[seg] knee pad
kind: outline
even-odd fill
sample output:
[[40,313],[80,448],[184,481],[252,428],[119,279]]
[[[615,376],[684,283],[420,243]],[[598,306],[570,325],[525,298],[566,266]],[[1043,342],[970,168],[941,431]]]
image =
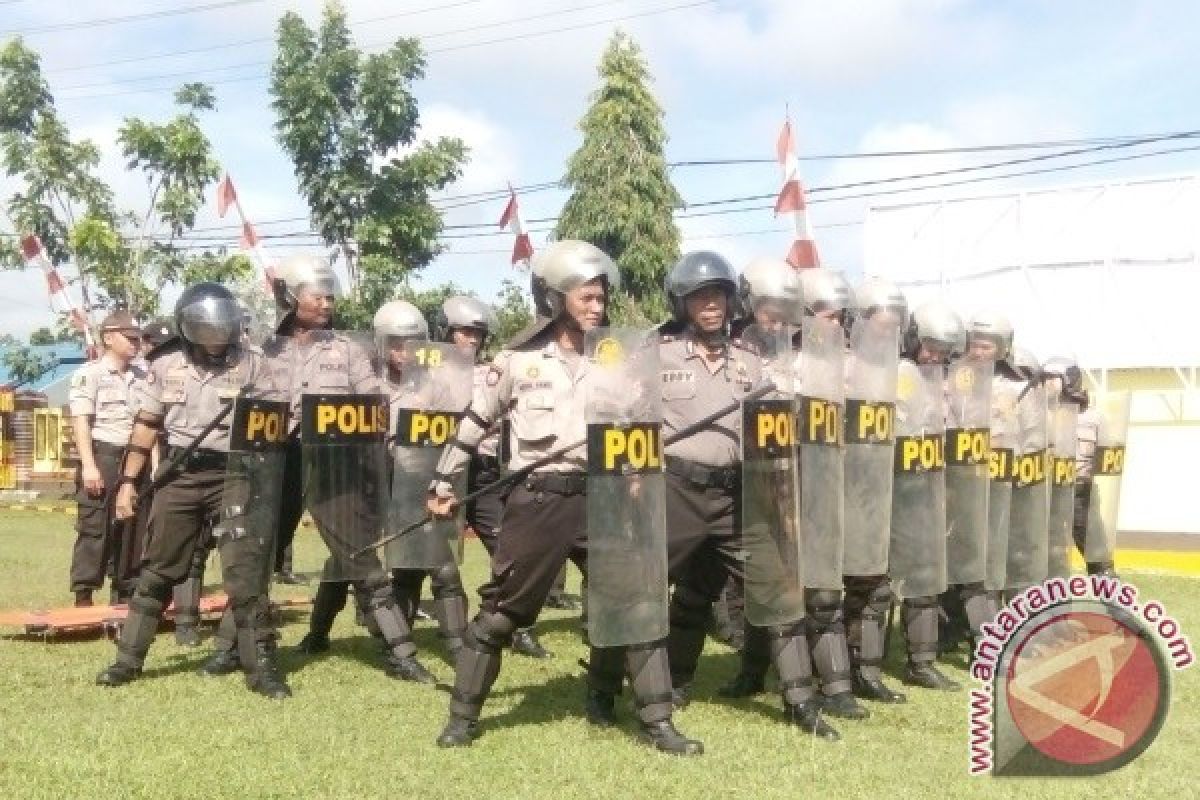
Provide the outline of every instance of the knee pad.
[[148,570],[143,570],[139,576],[135,593],[151,598],[165,605],[166,601],[172,594],[174,585],[158,574]]
[[483,652],[498,652],[504,647],[511,643],[512,635],[517,629],[516,621],[501,612],[480,611],[468,627],[468,646],[472,641],[482,645]]
[[805,603],[808,620],[809,630],[813,633],[818,635],[829,632],[836,632],[842,628],[842,616],[841,593],[835,590],[805,590]]
[[436,597],[445,598],[465,595],[460,573],[456,564],[450,563],[430,572],[432,594]]

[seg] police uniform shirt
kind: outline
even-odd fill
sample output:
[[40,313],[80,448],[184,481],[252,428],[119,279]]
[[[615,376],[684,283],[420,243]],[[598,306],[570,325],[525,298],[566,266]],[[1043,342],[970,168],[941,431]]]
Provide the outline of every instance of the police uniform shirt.
[[586,432],[584,379],[588,371],[587,362],[576,354],[563,352],[555,341],[539,337],[516,349],[499,353],[485,375],[483,385],[475,394],[471,406],[460,425],[456,444],[447,448],[437,468],[439,476],[454,476],[466,469],[469,458],[507,410],[510,423],[512,450],[509,468],[518,470],[546,456],[557,448],[576,442],[581,444],[561,457],[542,467],[538,471],[584,472],[587,466],[584,440]]
[[[239,359],[233,366],[205,367],[191,362],[182,349],[162,355],[151,363],[146,378],[135,386],[136,406],[141,411],[162,417],[168,446],[187,447],[237,395],[247,390],[270,390],[273,386],[270,372],[261,355],[251,350],[241,350]],[[226,422],[217,426],[199,446],[203,449],[224,452],[229,451],[229,426]]]
[[[689,334],[679,336],[663,335],[659,349],[662,385],[663,435],[665,439],[694,422],[729,405],[733,401],[740,401],[762,378],[762,360],[736,340],[729,342],[715,370]],[[738,463],[741,458],[741,411],[739,407],[694,435],[673,443],[666,448],[666,455],[713,467],[724,467]]]
[[282,336],[269,340],[263,349],[276,388],[288,392],[290,403],[291,427],[293,431],[300,425],[302,401],[304,394],[327,394],[334,395],[383,393],[383,388],[372,361],[371,354],[367,347],[342,333],[331,331],[311,331],[305,341],[295,337]]
[[133,427],[134,409],[133,386],[146,378],[146,367],[134,360],[122,371],[108,355],[79,368],[72,377],[68,396],[70,412],[73,416],[93,416],[91,431],[93,441],[122,446],[128,442]]

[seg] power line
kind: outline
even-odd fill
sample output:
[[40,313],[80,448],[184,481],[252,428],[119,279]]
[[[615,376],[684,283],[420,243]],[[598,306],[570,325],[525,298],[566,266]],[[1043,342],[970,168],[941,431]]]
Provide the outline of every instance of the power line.
[[[714,4],[718,0],[694,0],[696,1],[643,12],[630,14],[568,26],[467,43],[465,44],[427,50],[427,54],[443,53],[507,42],[518,41],[559,33],[581,30],[611,23],[624,21]],[[167,84],[140,88],[127,89],[110,92],[64,96],[62,100],[96,99],[131,94],[149,93],[167,91],[176,88],[173,84]],[[269,76],[265,73],[254,74],[206,81],[211,85],[221,85],[241,82],[265,80]],[[149,78],[123,80],[103,83],[104,86],[113,83],[119,85]],[[197,71],[193,70],[179,75],[195,75]],[[83,85],[62,88],[84,88]],[[155,78],[165,77],[156,74]]]
[[[178,50],[91,63],[68,66],[45,70],[45,74],[55,74],[111,66],[191,55],[249,45],[275,41],[275,37],[267,36],[201,47]],[[458,7],[477,4],[488,0],[458,0],[458,1],[348,22],[349,27],[354,27],[394,19],[453,9]]]
[[[960,167],[947,170],[891,177],[832,186],[809,187],[806,191],[810,194],[887,183],[997,168],[1032,161],[1045,160],[1119,147],[1200,136],[1200,130],[1068,140],[1072,144],[1097,143],[1094,147],[1034,157]],[[1063,142],[1030,142],[1026,143],[1009,143],[924,150],[878,151],[855,153],[839,153],[809,156],[809,160],[849,160],[857,158],[869,159],[887,156],[914,156],[971,153],[1057,146]],[[496,189],[432,199],[432,203],[442,212],[501,199],[509,194],[509,186]],[[513,191],[528,194],[562,188],[561,179],[511,187]],[[775,194],[762,194],[736,198],[687,204],[687,209],[736,202],[747,202],[774,198]],[[713,163],[733,163],[733,158],[667,162],[669,167],[683,167]],[[193,233],[226,230],[241,231],[240,223],[193,228]],[[256,226],[305,221],[310,218],[306,215],[259,221]],[[464,225],[453,225],[446,228],[492,227],[489,223],[473,223]],[[441,205],[451,200],[462,200],[466,202]]]
[[[1064,165],[1012,172],[999,175],[986,175],[938,183],[830,197],[820,197],[810,200],[812,204],[878,197],[972,184],[1011,178],[1068,171],[1120,162],[1200,150],[1200,144],[1174,148]],[[444,230],[463,231],[442,234],[438,240],[470,239],[509,235],[505,230],[471,231],[476,228],[493,228],[490,224],[445,226]],[[735,208],[718,208],[708,211],[689,212],[685,210],[676,214],[676,219],[689,219],[773,210],[773,203]],[[774,198],[775,194],[730,198],[691,204],[688,208],[717,206]],[[314,231],[293,231],[259,235],[262,240],[290,240],[319,237]],[[214,244],[227,241],[232,237],[184,237],[179,241],[195,244],[206,242]],[[526,220],[527,224],[536,226],[557,221],[557,216]],[[826,191],[855,186],[859,184],[845,184],[837,186],[815,187],[810,192]],[[550,227],[533,227],[527,232],[538,233],[549,231]]]
[[231,7],[261,3],[265,0],[224,0],[224,2],[215,2],[181,8],[170,9],[115,17],[101,18],[37,26],[0,32],[0,36],[25,36],[90,28],[105,27],[139,21],[199,13]]
[[[617,4],[624,0],[604,0],[597,3],[506,20],[470,26],[458,29],[418,35],[414,37],[422,40],[439,38],[527,22],[549,17],[559,16]],[[166,78],[186,77],[213,72],[222,72],[246,68],[269,66],[274,62],[268,60],[245,62],[241,63],[149,75],[116,81],[119,84],[135,83]],[[62,86],[60,90],[68,90],[111,85],[112,81],[97,82]],[[377,42],[363,46],[364,51],[370,52],[370,48],[378,47],[380,43]],[[266,73],[263,78],[269,77]]]

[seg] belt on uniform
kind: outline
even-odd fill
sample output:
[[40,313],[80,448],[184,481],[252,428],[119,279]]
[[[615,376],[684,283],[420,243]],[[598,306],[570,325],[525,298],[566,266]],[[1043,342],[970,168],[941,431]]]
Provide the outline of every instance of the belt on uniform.
[[[198,448],[190,454],[186,460],[180,464],[180,468],[195,470],[224,470],[227,466],[229,455],[225,452]],[[172,446],[167,449],[166,461],[173,461],[181,455],[187,448]]]
[[527,477],[523,484],[527,491],[534,492],[547,492],[566,496],[571,495],[586,494],[587,478],[586,473],[570,472],[543,472],[534,473]]
[[710,466],[673,456],[665,456],[665,471],[687,481],[697,488],[717,488],[731,491],[737,489],[740,485],[741,471],[738,465],[719,467]]

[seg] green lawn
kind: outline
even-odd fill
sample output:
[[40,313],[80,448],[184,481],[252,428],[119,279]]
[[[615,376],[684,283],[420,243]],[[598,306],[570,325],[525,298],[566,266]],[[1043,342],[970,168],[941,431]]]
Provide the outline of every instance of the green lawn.
[[[206,797],[491,797],[618,798],[641,797],[860,797],[1183,798],[1195,796],[1193,749],[1200,734],[1200,670],[1177,673],[1172,712],[1160,737],[1145,755],[1121,771],[1080,784],[1046,780],[1003,781],[966,777],[965,693],[945,695],[913,690],[905,707],[872,707],[873,717],[864,723],[837,722],[845,740],[829,745],[777,724],[778,698],[736,703],[718,698],[714,690],[736,670],[735,654],[711,643],[701,664],[695,703],[676,719],[683,730],[706,741],[707,755],[690,761],[661,756],[634,742],[631,711],[624,705],[624,730],[595,732],[580,717],[582,685],[577,659],[584,656],[574,613],[549,612],[541,623],[544,641],[556,657],[544,662],[509,656],[485,715],[485,735],[468,751],[441,751],[432,744],[445,715],[446,692],[389,680],[377,667],[378,649],[347,611],[339,620],[332,652],[308,661],[286,650],[304,634],[307,614],[294,613],[282,630],[285,666],[296,697],[276,704],[247,693],[238,676],[205,680],[193,674],[206,652],[177,647],[169,633],[161,634],[148,659],[146,678],[118,691],[95,687],[93,677],[113,656],[113,644],[103,639],[52,641],[9,636],[0,639],[0,797]],[[71,518],[59,515],[0,512],[0,609],[66,604]],[[1134,575],[1144,597],[1156,596],[1194,637],[1200,634],[1200,603],[1194,579]],[[443,681],[452,677],[431,625],[423,623],[417,635],[427,663]],[[466,582],[478,586],[485,566],[478,543],[467,542]],[[300,564],[319,563],[315,534],[302,533]],[[961,660],[948,671],[965,681]]]

